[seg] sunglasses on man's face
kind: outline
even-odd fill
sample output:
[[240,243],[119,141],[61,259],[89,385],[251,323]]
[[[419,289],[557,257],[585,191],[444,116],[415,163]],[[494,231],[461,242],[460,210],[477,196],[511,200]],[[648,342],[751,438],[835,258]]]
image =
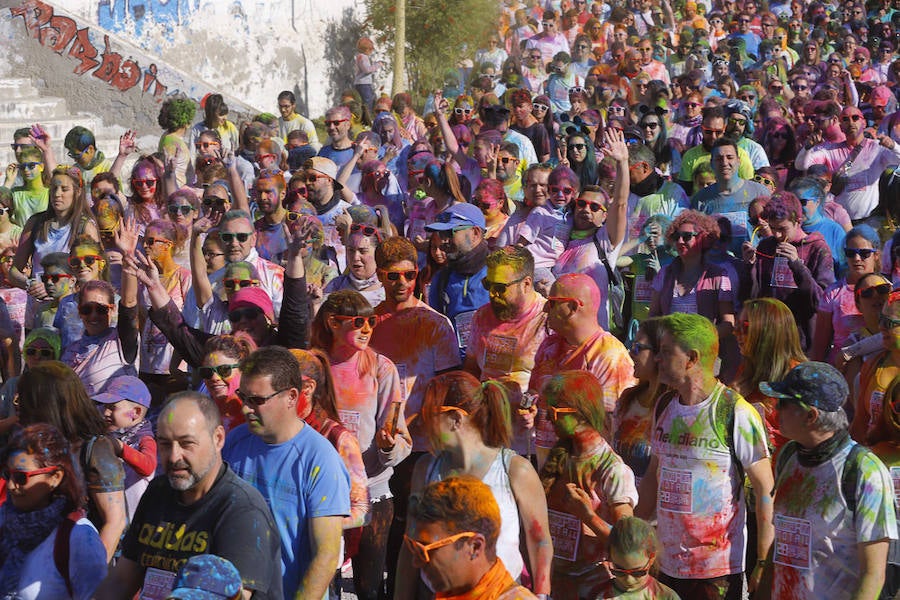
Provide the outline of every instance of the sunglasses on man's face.
[[229,201],[226,199],[214,196],[211,196],[203,198],[202,202],[205,207],[210,208],[214,206],[218,209],[223,209]]
[[349,321],[353,329],[362,329],[367,323],[370,328],[374,328],[377,323],[377,317],[373,315],[368,317],[360,316],[332,315],[332,317],[340,321]]
[[407,282],[411,282],[415,280],[418,274],[418,270],[396,270],[378,269],[385,276],[388,281],[397,282],[402,276]]
[[44,273],[40,275],[42,282],[46,285],[50,283],[58,284],[60,280],[65,279],[70,279],[73,277],[71,275],[62,273],[56,273],[52,274]]
[[575,201],[575,206],[578,208],[589,208],[591,212],[596,212],[601,211],[606,212],[607,208],[603,204],[596,202],[589,201],[585,199],[580,198]]
[[226,244],[229,244],[236,240],[242,244],[246,242],[251,237],[252,233],[246,232],[239,232],[235,233],[225,232],[220,232],[219,236],[222,242]]
[[840,118],[842,123],[857,122],[863,120],[863,116],[856,114],[845,116]]

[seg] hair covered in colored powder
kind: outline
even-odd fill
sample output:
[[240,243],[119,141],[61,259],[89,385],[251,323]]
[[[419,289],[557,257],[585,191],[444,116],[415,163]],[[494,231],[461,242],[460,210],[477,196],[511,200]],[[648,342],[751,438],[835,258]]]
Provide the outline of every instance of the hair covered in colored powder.
[[578,415],[597,431],[602,431],[605,426],[606,413],[602,400],[603,389],[598,379],[590,372],[578,370],[571,370],[562,372],[551,377],[544,386],[541,394],[550,406],[569,407],[578,411]]
[[719,342],[716,328],[707,318],[697,314],[674,313],[663,317],[662,326],[672,337],[674,342],[685,352],[696,351],[703,366],[711,370],[719,351]]
[[612,526],[608,541],[608,548],[610,552],[614,551],[621,556],[642,552],[649,556],[655,556],[659,554],[659,543],[654,528],[646,521],[638,517],[628,516],[620,519]]
[[442,449],[439,432],[439,421],[443,407],[456,407],[468,414],[470,422],[481,434],[484,443],[490,447],[509,447],[511,440],[511,423],[509,399],[506,387],[500,383],[492,381],[481,383],[472,375],[463,371],[451,371],[432,378],[428,383],[424,392],[421,414],[423,424],[436,452]]

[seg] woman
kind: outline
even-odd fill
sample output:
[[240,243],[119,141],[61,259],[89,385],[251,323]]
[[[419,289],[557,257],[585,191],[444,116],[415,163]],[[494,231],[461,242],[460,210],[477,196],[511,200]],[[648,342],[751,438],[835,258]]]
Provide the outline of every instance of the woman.
[[382,582],[388,533],[393,516],[393,502],[388,483],[394,466],[408,456],[411,450],[411,441],[404,419],[398,418],[404,411],[400,388],[400,379],[396,368],[390,360],[368,348],[376,318],[372,307],[360,293],[354,290],[338,290],[328,295],[315,317],[312,327],[312,346],[326,351],[331,362],[335,385],[338,412],[344,425],[357,436],[363,454],[368,480],[371,521],[363,530],[359,544],[359,552],[353,561],[353,568],[356,594],[363,598],[377,599]]
[[162,179],[162,170],[155,159],[148,156],[138,159],[133,166],[130,181],[132,194],[128,199],[128,205],[126,209],[126,217],[133,217],[140,227],[141,234],[146,224],[160,218],[162,208],[165,204],[165,196]]
[[491,250],[497,249],[497,238],[509,219],[509,208],[506,194],[502,183],[495,179],[483,179],[473,193],[473,203],[480,208],[485,217],[486,229],[484,233],[484,238]]
[[[460,186],[460,179],[451,163],[440,163],[432,154],[420,153],[412,158],[408,173],[409,180],[408,218],[406,224],[406,237],[423,246],[426,237],[425,226],[434,221],[435,217],[453,204],[468,202]],[[418,192],[424,193],[423,197]]]
[[199,202],[198,198],[190,188],[182,188],[170,195],[167,202],[166,211],[166,218],[176,226],[176,242],[173,248],[173,258],[178,265],[186,268],[190,268],[190,258],[188,249],[185,243],[189,237],[194,220],[198,217]]
[[578,133],[568,136],[566,144],[567,146],[567,152],[566,157],[568,166],[578,175],[582,188],[589,185],[597,185],[599,180],[598,171],[598,162],[595,154],[593,141],[586,135]]
[[604,429],[606,416],[603,403],[595,400],[603,395],[602,386],[595,376],[585,371],[564,371],[548,379],[542,391],[558,439],[541,471],[541,481],[556,524],[563,523],[576,528],[578,542],[555,539],[551,583],[554,594],[562,598],[593,598],[609,577],[608,572],[594,566],[608,559],[606,548],[611,527],[621,518],[631,516],[638,499],[633,472],[613,450],[600,432]]
[[675,217],[666,235],[670,245],[676,249],[677,256],[671,264],[661,268],[653,282],[653,291],[651,297],[650,317],[678,312],[701,314],[720,326],[720,333],[734,325],[733,295],[730,280],[723,269],[705,260],[705,254],[718,240],[719,228],[715,218],[693,210],[686,210]]
[[76,241],[74,246],[69,253],[68,264],[71,272],[75,279],[75,294],[71,294],[62,298],[53,322],[53,327],[60,331],[62,347],[66,348],[78,341],[83,336],[84,326],[78,311],[78,301],[77,292],[86,284],[91,281],[110,281],[110,271],[106,253],[98,242],[89,238],[81,238]]
[[[23,372],[43,361],[54,360],[59,360],[61,345],[59,334],[55,329],[47,327],[40,327],[30,331],[25,338],[23,350],[24,360]],[[0,448],[7,442],[7,435],[14,428],[18,421],[16,414],[14,397],[16,396],[18,383],[20,376],[16,375],[5,381],[0,391]]]
[[555,120],[549,97],[545,95],[538,95],[532,101],[532,114],[538,123],[542,124],[546,130],[550,145],[550,160],[557,161],[559,157],[557,153],[557,142],[556,137],[558,133],[559,125]]
[[877,271],[880,261],[880,240],[876,230],[864,224],[851,229],[846,236],[843,250],[847,263],[846,274],[826,289],[818,306],[813,344],[810,354],[812,360],[827,361],[834,364],[851,333],[864,325],[864,319],[855,304],[855,295],[854,291],[856,284],[863,275]]
[[769,397],[759,391],[759,383],[763,381],[781,381],[795,365],[808,360],[801,349],[798,330],[792,313],[784,303],[774,298],[760,298],[746,301],[735,329],[742,357],[742,362],[734,386],[736,390],[757,408],[767,429],[770,447],[780,448],[788,441],[780,433],[775,399]]
[[[855,286],[854,293],[855,304],[862,316],[864,324],[848,336],[844,346],[837,354],[836,365],[843,373],[851,389],[850,398],[856,398],[860,384],[858,376],[863,362],[883,349],[883,339],[880,333],[879,321],[882,310],[893,287],[890,278],[880,273],[869,273],[860,277]],[[847,407],[849,419],[853,418],[853,405]]]
[[650,446],[653,411],[657,398],[667,391],[667,387],[660,383],[656,359],[662,332],[659,319],[650,319],[640,323],[630,349],[630,354],[634,364],[634,375],[638,382],[636,386],[627,389],[622,395],[617,406],[612,446],[634,473],[637,486],[645,473],[650,461]]
[[642,106],[638,109],[641,115],[637,125],[644,138],[644,143],[653,150],[656,161],[656,168],[662,176],[668,177],[679,172],[681,167],[681,155],[669,143],[668,133],[665,116],[667,111],[665,109]]
[[222,95],[217,93],[211,93],[201,103],[204,110],[204,119],[193,127],[191,133],[198,154],[206,148],[196,147],[198,143],[202,143],[201,134],[205,131],[211,131],[217,133],[218,137],[216,141],[223,154],[232,153],[237,153],[240,145],[240,137],[237,127],[227,119],[229,109]]
[[234,335],[225,334],[211,338],[204,345],[205,354],[198,372],[210,396],[219,407],[226,433],[245,422],[241,401],[236,393],[240,385],[241,374],[240,365],[258,347],[247,334],[239,333]]
[[[50,299],[40,278],[42,272],[41,259],[46,255],[57,252],[70,252],[79,236],[85,236],[98,241],[98,231],[87,203],[81,172],[77,167],[60,166],[52,171],[50,186],[50,202],[47,210],[33,215],[25,224],[10,272],[10,280],[15,286],[26,290],[32,300],[41,301]],[[29,259],[32,264],[30,278],[24,272]]]
[[[91,598],[96,588],[107,574],[107,553],[96,530],[83,513],[84,487],[77,474],[68,443],[59,431],[48,424],[39,423],[18,431],[4,450],[2,457],[2,476],[7,482],[7,502],[0,507],[0,536],[4,541],[0,551],[0,593],[4,597],[31,600],[70,598],[76,600]],[[57,547],[64,545],[70,549],[64,563],[67,572],[60,573]],[[56,541],[60,535],[68,536],[68,541],[63,543]]]
[[164,132],[159,141],[158,151],[162,153],[166,164],[173,163],[177,187],[184,187],[187,182],[187,168],[189,164],[191,155],[190,150],[185,139],[188,129],[193,122],[196,110],[194,102],[187,97],[166,99],[160,110],[157,121]]
[[[507,388],[494,380],[481,383],[471,374],[459,370],[435,376],[426,386],[420,417],[431,441],[433,455],[424,455],[416,464],[411,483],[410,511],[427,484],[450,476],[467,475],[474,476],[490,486],[503,517],[496,551],[512,578],[519,579],[524,565],[519,538],[520,527],[525,533],[534,593],[549,594],[552,553],[547,509],[539,478],[531,464],[510,449],[511,431]],[[416,597],[416,586],[421,584],[416,576],[408,550],[404,548],[401,552],[398,568],[396,598],[405,600]]]
[[385,299],[385,291],[377,275],[377,269],[375,261],[375,251],[379,244],[383,240],[383,236],[378,227],[374,225],[355,223],[349,226],[349,231],[345,241],[345,246],[347,270],[345,274],[332,279],[326,286],[324,290],[326,295],[338,290],[353,290],[362,295],[370,306],[376,306]]
[[79,459],[80,472],[86,484],[88,499],[88,517],[98,530],[106,552],[106,561],[111,560],[127,523],[124,493],[124,469],[121,461],[117,455],[114,442],[106,436],[106,422],[89,397],[75,372],[62,362],[48,361],[34,366],[21,376],[18,387],[19,400],[18,407],[20,423],[25,427],[38,423],[45,423],[58,429],[67,442],[70,453]]
[[[334,382],[327,356],[320,350],[290,349],[298,362],[303,382],[302,392],[312,405],[311,410],[304,420],[331,443],[340,455],[350,475],[350,498],[351,504],[350,515],[343,518],[342,525],[345,532],[345,542],[344,559],[352,559],[358,551],[358,544],[369,509],[369,498],[366,471],[359,443],[355,435],[342,424],[338,413]],[[332,598],[340,598],[340,572],[337,572],[332,585]]]

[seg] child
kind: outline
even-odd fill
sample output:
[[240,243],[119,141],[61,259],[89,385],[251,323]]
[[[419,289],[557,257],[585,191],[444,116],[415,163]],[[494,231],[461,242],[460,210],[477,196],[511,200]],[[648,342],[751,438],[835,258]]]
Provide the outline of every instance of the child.
[[34,320],[29,328],[48,327],[52,326],[59,306],[60,300],[74,292],[75,278],[71,273],[68,264],[68,254],[60,252],[46,255],[40,260],[43,271],[40,277],[51,300],[49,302],[41,303],[36,309]]
[[12,188],[11,221],[22,228],[33,214],[47,210],[49,202],[49,189],[44,183],[42,177],[44,169],[44,157],[42,151],[36,147],[26,147],[21,150],[19,154],[18,170],[23,179],[23,185]]
[[625,600],[679,600],[679,596],[671,589],[658,581],[651,573],[658,570],[655,562],[658,546],[658,541],[654,530],[650,524],[638,517],[625,517],[618,520],[611,529],[608,542],[608,553],[609,559],[606,564],[612,578],[601,590],[596,600],[616,599]]
[[103,393],[92,398],[98,405],[107,423],[108,430],[117,447],[117,453],[124,462],[125,470],[125,494],[127,514],[130,522],[141,497],[155,473],[157,465],[157,447],[150,422],[145,419],[151,403],[151,395],[145,384],[135,376],[120,376],[112,379]]

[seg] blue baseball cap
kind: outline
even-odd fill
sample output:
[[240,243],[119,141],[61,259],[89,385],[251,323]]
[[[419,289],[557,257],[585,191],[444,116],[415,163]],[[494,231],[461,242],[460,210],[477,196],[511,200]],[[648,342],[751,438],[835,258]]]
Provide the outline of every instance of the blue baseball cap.
[[113,404],[123,400],[129,400],[149,409],[151,402],[151,395],[147,387],[139,378],[132,376],[120,376],[112,379],[101,394],[92,397],[95,402],[106,404]]
[[783,380],[775,382],[760,382],[759,389],[767,396],[797,401],[827,412],[835,412],[842,407],[849,394],[849,389],[845,378],[836,368],[829,364],[815,361],[807,361],[796,366],[790,370]]
[[468,203],[458,203],[451,206],[446,210],[437,216],[435,222],[426,225],[425,230],[434,232],[445,231],[458,227],[472,226],[481,228],[483,230],[486,228],[485,219],[483,214],[479,208],[472,204]]
[[177,573],[172,590],[167,597],[168,600],[234,600],[241,598],[242,584],[240,574],[234,565],[229,561],[221,557],[209,554],[204,554],[190,557]]

